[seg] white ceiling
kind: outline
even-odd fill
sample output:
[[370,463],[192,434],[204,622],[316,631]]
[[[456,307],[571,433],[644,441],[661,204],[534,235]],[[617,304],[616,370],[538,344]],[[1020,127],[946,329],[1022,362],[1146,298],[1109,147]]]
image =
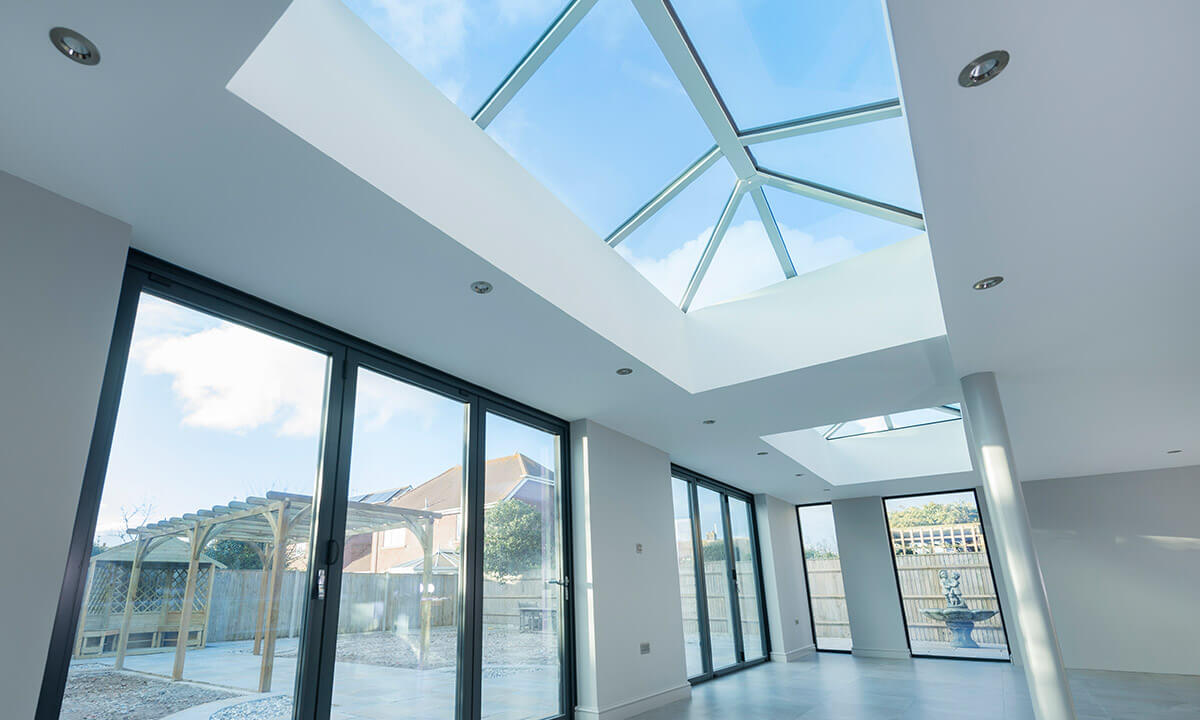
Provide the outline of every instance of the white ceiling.
[[[1007,413],[1018,468],[1025,480],[1197,464],[1200,454],[1200,324],[1196,320],[1195,273],[1200,264],[1195,193],[1200,180],[1200,137],[1196,132],[1200,87],[1182,78],[1194,64],[1194,30],[1200,26],[1200,3],[1189,0],[1126,2],[1119,0],[1020,0],[1000,3],[954,0],[904,0],[891,2],[893,34],[951,349],[958,373],[995,370]],[[956,74],[968,60],[998,47],[1011,52],[1011,65],[991,82],[971,90],[956,86]],[[998,273],[1005,283],[985,293],[971,290],[974,281]]]
[[[1191,321],[1187,279],[1200,254],[1188,234],[1198,148],[1187,123],[1196,113],[1197,90],[1167,78],[1187,76],[1187,26],[1196,27],[1198,7],[1182,2],[1133,7],[1113,2],[1105,24],[1090,25],[1082,3],[989,5],[951,2],[894,2],[894,32],[949,338],[934,338],[695,394],[686,391],[451,239],[225,90],[226,84],[287,6],[286,0],[187,3],[4,1],[0,40],[0,168],[132,224],[136,247],[566,418],[591,418],[670,452],[675,460],[739,486],[796,500],[974,485],[969,473],[823,491],[827,486],[779,452],[760,457],[761,435],[956,401],[958,373],[997,370],[1020,469],[1026,479],[1195,463],[1200,413],[1197,324]],[[953,81],[963,61],[995,46],[1013,51],[1006,73],[984,87],[962,91]],[[76,28],[98,43],[104,60],[93,69],[73,65],[52,49],[45,35],[54,24]],[[996,272],[1009,279],[990,293],[972,293],[970,282]],[[470,294],[466,285],[484,277],[497,285],[487,298]],[[1098,47],[1110,52],[1092,71],[1084,61]],[[637,371],[625,379],[612,372],[625,364]]]

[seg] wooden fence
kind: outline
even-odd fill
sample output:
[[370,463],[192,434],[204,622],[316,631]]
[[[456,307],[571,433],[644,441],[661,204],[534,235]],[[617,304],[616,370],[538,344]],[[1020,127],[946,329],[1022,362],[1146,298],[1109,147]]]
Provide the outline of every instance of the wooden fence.
[[850,635],[849,623],[845,598],[845,592],[839,558],[806,559],[811,606],[816,636],[823,638],[849,639]]
[[[420,626],[419,575],[346,573],[342,577],[341,600],[338,625],[338,633],[394,632],[417,631]],[[217,570],[208,629],[208,642],[248,640],[254,637],[262,575],[260,570]],[[484,624],[519,626],[521,607],[556,608],[558,589],[539,580],[524,580],[506,584],[484,581]],[[278,637],[298,637],[301,625],[305,591],[304,572],[285,571],[281,591]],[[432,626],[450,626],[456,623],[458,576],[437,574],[430,579],[433,585]]]
[[[986,555],[976,552],[919,555],[898,555],[896,560],[903,605],[911,640],[915,642],[950,642],[950,634],[944,624],[931,620],[920,613],[920,608],[940,608],[946,606],[938,574],[939,569],[947,569],[959,572],[961,597],[972,609],[1000,609]],[[850,630],[839,558],[821,558],[806,560],[816,635],[825,638],[850,638]],[[1003,645],[1005,640],[1000,618],[998,614],[988,620],[977,624],[972,637],[980,644]]]
[[[899,555],[896,559],[904,611],[912,642],[950,642],[951,636],[944,624],[927,618],[920,612],[920,608],[940,608],[945,606],[945,599],[938,575],[939,570],[945,569],[960,572],[959,587],[963,600],[970,608],[1000,610],[985,552],[969,552],[920,555]],[[972,636],[981,645],[1004,645],[1005,639],[999,613],[991,618],[976,624]]]
[[[730,612],[726,569],[723,561],[705,562],[705,586],[708,596],[708,614],[711,633],[718,635],[730,634]],[[738,597],[741,610],[743,636],[753,635],[757,637],[760,632],[759,605],[752,561],[739,561],[734,568],[738,579]],[[698,632],[697,604],[694,577],[694,565],[688,561],[680,570],[680,578],[683,603],[684,634],[694,634]]]

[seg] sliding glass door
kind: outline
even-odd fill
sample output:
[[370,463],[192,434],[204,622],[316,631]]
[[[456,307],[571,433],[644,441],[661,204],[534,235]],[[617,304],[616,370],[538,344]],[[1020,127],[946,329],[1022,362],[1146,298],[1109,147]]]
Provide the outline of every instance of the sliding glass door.
[[685,652],[689,677],[695,682],[765,659],[767,646],[753,505],[750,497],[738,491],[676,467],[673,478],[674,522],[684,624]]
[[896,575],[910,647],[914,656],[958,657],[1001,660],[1009,659],[1008,644],[976,495],[973,490],[956,492],[885,498],[884,503]]
[[311,546],[331,357],[328,348],[306,346],[180,302],[140,291],[100,502],[86,562],[86,580],[72,647],[66,683],[62,714],[69,717],[116,717],[115,712],[151,718],[244,697],[263,698],[245,711],[250,719],[290,713],[301,675],[297,656],[311,625],[306,621],[307,591],[311,584]]
[[334,713],[355,717],[365,704],[390,717],[436,720],[455,718],[457,680],[463,669],[459,660],[460,616],[459,589],[468,404],[360,365],[355,372],[352,447],[343,538],[332,705]]
[[564,717],[572,703],[565,423],[135,252],[126,277],[36,719],[67,717],[162,717],[182,712],[219,719],[364,718],[537,720]]

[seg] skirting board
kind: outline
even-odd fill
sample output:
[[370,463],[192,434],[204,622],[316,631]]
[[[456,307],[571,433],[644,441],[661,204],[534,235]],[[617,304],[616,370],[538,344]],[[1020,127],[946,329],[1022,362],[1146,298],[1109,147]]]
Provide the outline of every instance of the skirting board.
[[855,656],[870,658],[883,659],[906,660],[911,658],[911,652],[907,649],[870,649],[854,647],[851,652]]
[[776,662],[795,662],[809,657],[815,654],[815,645],[809,645],[786,652],[780,652],[772,651],[769,656],[771,661]]
[[580,720],[623,720],[670,703],[690,699],[691,695],[691,684],[686,684],[647,696],[601,709],[581,707],[576,707],[574,716]]

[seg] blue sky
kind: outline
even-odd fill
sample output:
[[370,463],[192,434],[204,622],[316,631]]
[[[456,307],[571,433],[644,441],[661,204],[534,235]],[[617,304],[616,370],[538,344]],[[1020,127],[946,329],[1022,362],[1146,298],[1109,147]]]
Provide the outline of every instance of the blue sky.
[[[126,512],[149,505],[150,515],[136,514],[136,523],[151,522],[275,490],[312,495],[316,478],[325,392],[326,358],[319,353],[150,295],[141,296],[98,522],[97,539],[109,545],[120,543]],[[359,494],[405,485],[417,485],[462,462],[464,404],[364,369],[360,371],[353,442],[350,493]],[[494,415],[487,417],[487,457],[492,458],[520,452],[553,469],[556,457],[553,436]]]
[[[600,0],[486,131],[603,238],[715,143],[628,0]],[[898,93],[886,25],[880,0],[805,1],[765,0],[676,0],[674,6],[736,123],[742,129],[896,97]],[[346,4],[467,114],[472,114],[563,8],[560,0],[345,0]],[[762,166],[920,211],[921,207],[904,119],[897,119],[751,146]],[[632,236],[617,250],[672,301],[678,301],[734,183],[730,169],[720,162]],[[918,234],[915,230],[769,189],[769,198],[798,272],[804,273]],[[724,301],[784,279],[752,204],[736,219],[693,307]]]

